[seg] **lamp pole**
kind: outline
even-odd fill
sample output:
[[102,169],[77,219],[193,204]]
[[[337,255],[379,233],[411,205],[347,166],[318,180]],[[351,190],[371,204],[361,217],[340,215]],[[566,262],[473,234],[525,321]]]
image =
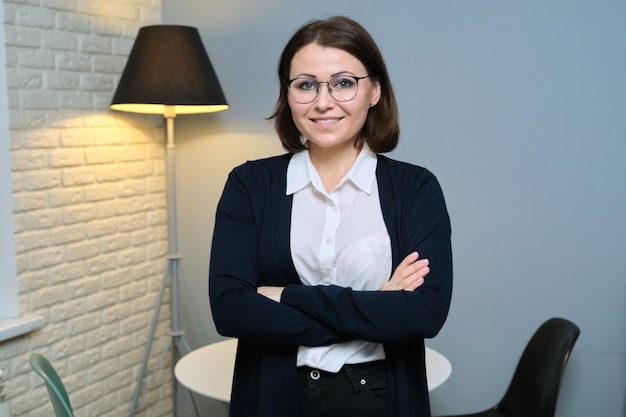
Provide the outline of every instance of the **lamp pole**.
[[171,333],[175,346],[184,333],[181,328],[180,323],[179,292],[180,260],[183,258],[179,255],[178,248],[178,232],[177,213],[176,190],[175,154],[174,131],[174,119],[176,115],[174,106],[165,106],[164,116],[167,122],[166,166],[167,188],[168,242],[168,269],[171,274],[171,305]]
[[[146,372],[160,313],[168,283],[170,291],[170,318],[171,324],[170,341],[167,347],[172,349],[172,363],[175,364],[180,356],[180,342],[185,343],[183,338],[184,332],[181,327],[180,320],[180,307],[179,284],[181,273],[181,262],[182,258],[178,250],[178,236],[176,188],[175,154],[174,131],[174,119],[176,115],[175,106],[165,106],[163,115],[167,123],[166,166],[167,227],[168,239],[167,267],[163,276],[156,306],[147,338],[144,355],[138,376],[130,414],[130,417],[134,417],[139,407]],[[174,415],[177,416],[177,393],[178,383],[172,369],[173,398]]]

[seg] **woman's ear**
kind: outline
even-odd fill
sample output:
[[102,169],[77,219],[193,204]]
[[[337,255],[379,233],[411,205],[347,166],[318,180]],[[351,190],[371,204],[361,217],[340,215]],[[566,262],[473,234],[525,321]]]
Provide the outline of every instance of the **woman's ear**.
[[374,107],[379,101],[381,96],[381,89],[380,82],[376,81],[375,80],[373,87],[370,102],[370,107]]

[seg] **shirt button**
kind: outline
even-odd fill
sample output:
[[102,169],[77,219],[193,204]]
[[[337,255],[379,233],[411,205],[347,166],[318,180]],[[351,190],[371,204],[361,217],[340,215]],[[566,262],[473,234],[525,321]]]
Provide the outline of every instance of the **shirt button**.
[[365,385],[366,384],[366,380],[365,379],[361,379],[360,382],[361,385]]
[[317,370],[312,370],[310,373],[310,375],[311,379],[316,380],[318,380],[320,377],[320,372]]
[[331,238],[327,238],[325,241],[326,244],[330,244],[332,241],[332,239]]

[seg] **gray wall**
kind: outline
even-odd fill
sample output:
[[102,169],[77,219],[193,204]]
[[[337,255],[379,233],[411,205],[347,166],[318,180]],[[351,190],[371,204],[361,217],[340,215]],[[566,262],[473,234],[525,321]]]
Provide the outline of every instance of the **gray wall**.
[[565,316],[582,328],[564,380],[557,415],[563,417],[624,417],[626,366],[626,62],[626,1],[532,1],[504,2],[495,0],[423,1],[296,1],[292,0],[208,2],[204,0],[163,0],[163,22],[198,26],[232,108],[220,114],[178,117],[176,123],[182,255],[188,289],[186,319],[189,339],[194,347],[218,340],[208,310],[206,279],[214,210],[228,170],[245,160],[282,152],[266,116],[270,114],[277,94],[275,65],[282,46],[297,27],[309,18],[339,13],[357,18],[372,32],[386,57],[401,108],[402,146],[391,156],[430,168],[442,182],[452,219],[455,266],[455,290],[449,319],[441,334],[427,343],[445,354],[453,364],[452,378],[432,393],[434,415],[468,412],[491,406],[503,394],[523,346],[537,326],[550,316]]

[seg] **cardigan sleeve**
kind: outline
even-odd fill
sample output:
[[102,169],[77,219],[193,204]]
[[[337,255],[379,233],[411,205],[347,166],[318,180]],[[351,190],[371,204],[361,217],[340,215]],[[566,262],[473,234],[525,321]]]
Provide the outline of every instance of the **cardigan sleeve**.
[[399,173],[393,174],[394,180],[387,181],[386,175],[378,176],[383,214],[391,237],[394,256],[394,268],[410,251],[417,250],[422,258],[429,258],[431,272],[425,277],[425,283],[412,292],[402,291],[359,291],[336,286],[309,286],[287,285],[282,294],[281,303],[296,308],[340,333],[348,334],[351,338],[389,344],[409,343],[435,336],[444,324],[449,309],[452,287],[452,275],[451,232],[450,223],[442,191],[434,175],[422,168],[402,166]]
[[262,229],[272,225],[263,225],[263,213],[274,208],[266,206],[267,188],[275,186],[271,178],[266,178],[264,170],[252,169],[246,163],[229,175],[217,209],[211,252],[209,275],[209,294],[214,323],[220,334],[252,342],[274,344],[314,346],[326,345],[347,339],[343,336],[319,321],[296,308],[275,302],[257,293],[257,287],[261,285],[275,285],[280,283],[282,270],[269,277],[272,272],[260,267],[260,248],[271,246],[273,242],[261,241]]

